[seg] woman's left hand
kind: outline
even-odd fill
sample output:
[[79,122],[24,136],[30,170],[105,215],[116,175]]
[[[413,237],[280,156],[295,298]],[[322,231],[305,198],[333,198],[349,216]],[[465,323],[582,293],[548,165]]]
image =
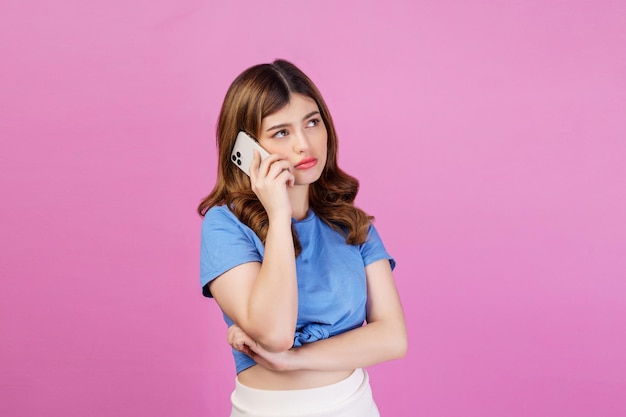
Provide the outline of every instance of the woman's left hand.
[[292,364],[294,357],[294,353],[293,349],[281,352],[269,352],[254,340],[247,335],[239,326],[234,324],[228,328],[227,339],[228,343],[236,350],[249,356],[259,365],[267,369],[275,371],[285,371],[292,370]]

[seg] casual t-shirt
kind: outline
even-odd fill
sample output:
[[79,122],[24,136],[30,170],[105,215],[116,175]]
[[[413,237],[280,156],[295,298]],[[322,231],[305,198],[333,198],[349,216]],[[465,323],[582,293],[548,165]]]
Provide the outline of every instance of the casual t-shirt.
[[[348,245],[343,235],[329,226],[311,210],[302,221],[293,221],[303,252],[295,259],[298,285],[298,313],[296,330],[294,336],[294,346],[299,346],[336,335],[362,326],[365,320],[367,294],[365,266],[382,259],[388,259],[393,270],[395,262],[387,252],[374,226],[370,225],[367,241],[361,245]],[[204,296],[211,297],[207,284],[228,270],[247,262],[263,262],[264,245],[253,231],[239,220],[226,206],[214,206],[206,213],[202,226],[200,266],[200,279]],[[233,349],[237,373],[255,364],[250,357]],[[224,314],[224,318],[229,327],[234,322]]]

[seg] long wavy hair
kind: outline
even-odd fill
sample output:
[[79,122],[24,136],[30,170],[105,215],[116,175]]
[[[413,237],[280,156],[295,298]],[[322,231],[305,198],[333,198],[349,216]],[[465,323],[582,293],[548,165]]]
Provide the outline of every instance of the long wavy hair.
[[[250,227],[265,244],[269,223],[267,213],[251,188],[249,177],[230,161],[231,153],[238,132],[242,130],[256,137],[260,134],[262,119],[289,104],[292,94],[296,93],[312,98],[317,104],[327,132],[327,158],[323,172],[318,180],[309,186],[309,207],[328,225],[344,235],[348,244],[361,244],[365,242],[372,217],[354,205],[359,187],[358,180],[341,170],[337,164],[338,141],[334,125],[328,108],[316,86],[303,72],[290,62],[283,60],[277,60],[270,64],[260,64],[247,69],[235,79],[228,90],[222,106],[217,126],[216,138],[219,158],[216,184],[210,194],[202,200],[197,211],[203,217],[212,206],[227,205],[240,221]],[[296,231],[292,228],[296,256],[302,251]]]

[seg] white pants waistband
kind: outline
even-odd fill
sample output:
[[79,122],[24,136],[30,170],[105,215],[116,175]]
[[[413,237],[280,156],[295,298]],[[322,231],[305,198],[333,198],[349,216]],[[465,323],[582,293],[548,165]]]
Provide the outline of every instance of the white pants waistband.
[[316,417],[330,416],[335,417],[378,417],[379,413],[373,400],[367,372],[359,368],[354,371],[349,377],[337,383],[317,388],[297,390],[263,390],[251,388],[243,385],[237,380],[235,391],[231,394],[232,410],[231,417],[295,417],[299,416]]

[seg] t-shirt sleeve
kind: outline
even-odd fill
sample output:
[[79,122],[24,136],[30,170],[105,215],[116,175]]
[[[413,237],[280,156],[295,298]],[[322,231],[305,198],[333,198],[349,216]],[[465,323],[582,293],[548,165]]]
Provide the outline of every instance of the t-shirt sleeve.
[[361,245],[360,249],[363,261],[365,266],[382,259],[388,259],[392,270],[396,267],[396,262],[389,254],[385,248],[383,243],[373,223],[369,228],[367,241]]
[[212,297],[207,284],[225,272],[239,265],[249,262],[262,262],[262,256],[262,244],[254,232],[241,222],[224,206],[212,207],[206,214],[202,223],[201,238],[200,269],[200,281],[204,296]]

